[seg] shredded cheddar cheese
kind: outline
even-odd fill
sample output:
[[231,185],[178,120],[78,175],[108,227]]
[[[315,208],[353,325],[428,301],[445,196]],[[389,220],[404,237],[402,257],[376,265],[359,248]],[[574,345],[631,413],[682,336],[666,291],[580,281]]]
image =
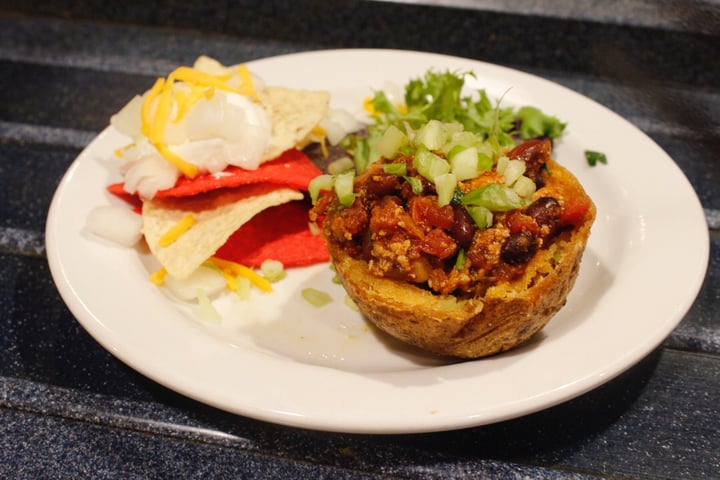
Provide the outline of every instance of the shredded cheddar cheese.
[[165,82],[161,91],[153,120],[150,126],[148,137],[152,143],[158,143],[162,142],[164,131],[172,109],[172,98],[174,78],[172,73]]
[[151,113],[152,107],[156,99],[163,89],[165,82],[165,78],[158,78],[153,86],[146,95],[141,108],[141,133],[146,136],[149,136],[151,125]]
[[159,238],[159,245],[162,247],[167,247],[176,241],[179,237],[190,229],[195,224],[195,218],[191,215],[187,215],[175,224]]
[[[258,99],[250,73],[244,64],[237,67],[237,77],[240,81],[239,86],[229,84],[233,77],[232,73],[221,75],[212,75],[190,67],[184,66],[179,67],[169,74],[167,78],[158,78],[143,100],[141,107],[141,133],[146,136],[164,158],[176,167],[187,177],[193,178],[199,174],[198,167],[171,151],[163,140],[165,129],[169,122],[177,123],[181,121],[192,107],[203,98],[211,99],[216,89],[243,95],[257,102]],[[175,82],[184,82],[189,88],[189,92],[182,88],[176,88]]]
[[175,118],[173,119],[173,123],[179,123],[187,113],[198,101],[204,97],[209,100],[213,97],[214,90],[205,86],[197,85],[192,85],[189,94],[182,91],[178,91],[175,96],[175,99],[177,103],[177,110]]
[[199,173],[198,167],[192,163],[188,162],[178,155],[169,150],[169,149],[166,145],[159,143],[155,143],[154,145],[158,151],[162,154],[165,159],[177,168],[187,177],[191,179],[196,177]]
[[238,74],[241,80],[241,84],[238,92],[244,95],[253,99],[256,103],[258,100],[257,94],[254,88],[252,78],[248,69],[246,65],[243,64],[238,66]]
[[187,66],[180,66],[169,75],[175,80],[182,81],[187,83],[212,87],[225,91],[236,93],[241,93],[239,88],[230,87],[227,82],[231,77],[230,75],[216,76],[202,72]]
[[366,97],[363,102],[363,108],[372,116],[377,116],[377,113],[372,103],[372,97]]
[[238,287],[237,281],[237,277],[232,275],[232,273],[231,273],[226,270],[221,270],[221,272],[226,282],[226,288],[234,292],[237,291]]
[[167,272],[165,268],[161,268],[150,275],[150,281],[155,285],[160,286],[164,284],[166,275],[167,275]]
[[248,279],[255,286],[266,292],[272,292],[272,286],[268,280],[251,269],[243,265],[230,261],[211,256],[210,261],[222,271],[227,273],[231,276],[240,276]]
[[319,124],[311,130],[310,135],[318,139],[319,143],[320,143],[321,151],[324,157],[328,157],[328,151],[326,139],[327,136],[325,131]]

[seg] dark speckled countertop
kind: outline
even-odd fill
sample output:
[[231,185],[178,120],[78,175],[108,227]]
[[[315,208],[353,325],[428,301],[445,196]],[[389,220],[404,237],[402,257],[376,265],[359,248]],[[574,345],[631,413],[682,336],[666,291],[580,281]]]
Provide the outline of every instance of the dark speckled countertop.
[[[682,479],[720,478],[720,105],[720,4],[717,0],[539,1],[470,0],[379,2],[178,0],[170,2],[0,1],[0,478],[429,478]],[[360,435],[318,432],[274,425],[217,410],[164,388],[129,368],[94,341],[69,312],[53,284],[45,255],[44,230],[49,203],[62,175],[81,150],[106,126],[110,115],[157,76],[204,53],[230,64],[286,53],[345,47],[385,47],[444,53],[487,61],[530,72],[571,88],[613,109],[645,132],[669,154],[688,177],[701,200],[709,227],[710,263],[701,291],[684,319],[661,346],[617,378],[573,400],[521,418],[459,431],[410,435]]]

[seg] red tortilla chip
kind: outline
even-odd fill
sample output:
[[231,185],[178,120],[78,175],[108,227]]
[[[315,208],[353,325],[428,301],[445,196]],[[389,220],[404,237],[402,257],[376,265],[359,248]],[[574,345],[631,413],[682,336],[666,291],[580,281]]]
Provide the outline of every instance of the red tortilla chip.
[[107,189],[108,191],[126,202],[131,205],[136,213],[140,213],[142,206],[142,201],[137,195],[126,192],[123,187],[123,183],[117,183],[108,186]]
[[329,253],[322,237],[311,233],[308,226],[308,214],[309,206],[305,203],[296,201],[267,209],[258,214],[236,231],[216,253],[217,257],[251,267],[259,267],[264,260],[270,259],[280,261],[287,268],[309,265],[329,261]]
[[[229,166],[222,172],[218,174],[205,174],[192,179],[180,177],[174,187],[156,193],[155,198],[176,197],[190,196],[222,188],[230,188],[259,183],[270,183],[306,191],[311,180],[322,173],[301,150],[291,149],[286,151],[276,159],[262,164],[255,170],[247,170],[233,166]],[[132,204],[132,195],[124,191],[122,182],[108,186],[108,191],[124,199]]]

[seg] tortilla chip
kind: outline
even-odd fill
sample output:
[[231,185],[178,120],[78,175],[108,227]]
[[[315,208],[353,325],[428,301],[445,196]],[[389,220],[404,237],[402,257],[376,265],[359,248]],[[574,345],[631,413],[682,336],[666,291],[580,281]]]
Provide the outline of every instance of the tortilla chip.
[[263,162],[273,159],[288,149],[298,146],[318,124],[327,112],[330,96],[328,92],[289,89],[282,87],[267,87],[258,93],[259,102],[264,107],[272,126],[271,141],[263,157]]
[[[189,197],[155,199],[144,202],[142,211],[144,235],[150,250],[170,275],[179,279],[186,278],[221,247],[235,231],[257,214],[267,208],[303,198],[303,194],[296,190],[269,184],[258,184],[232,189],[223,189]],[[159,244],[161,237],[181,220],[191,214],[195,219],[194,225],[168,246],[162,248]]]
[[329,254],[323,236],[312,234],[308,226],[308,211],[310,206],[303,202],[293,202],[265,209],[229,237],[227,242],[216,252],[215,256],[251,267],[259,267],[265,259],[281,261],[286,268],[304,266],[329,261]]
[[[260,167],[255,170],[246,170],[231,166],[218,174],[207,174],[191,179],[181,177],[173,188],[160,192],[152,199],[143,202],[142,211],[144,235],[150,250],[170,275],[179,279],[186,278],[223,245],[233,233],[265,209],[303,198],[302,190],[307,190],[310,180],[322,173],[307,157],[296,148],[318,124],[327,112],[330,97],[328,92],[287,89],[282,87],[268,87],[258,91],[258,101],[267,114],[272,126],[271,141],[262,158]],[[162,236],[188,215],[193,215],[195,222],[191,228],[165,247],[159,245]],[[108,186],[109,191],[131,202],[132,198],[127,196],[122,184]],[[307,210],[303,215],[303,225],[307,231]],[[275,226],[277,218],[268,228]]]
[[[185,177],[180,177],[174,187],[156,192],[155,198],[178,197],[195,195],[217,189],[239,187],[251,184],[266,183],[285,186],[291,188],[306,191],[311,180],[323,172],[301,151],[296,149],[289,149],[276,159],[260,165],[259,169],[247,170],[234,166],[230,166],[218,174],[204,174],[192,179]],[[123,183],[116,183],[107,187],[108,191],[121,198],[134,206],[143,204],[137,195],[126,193]]]
[[191,179],[184,177],[179,178],[175,187],[157,192],[155,198],[190,196],[216,189],[237,187],[257,183],[269,183],[286,186],[290,188],[307,191],[310,181],[322,173],[309,159],[302,151],[291,149],[286,151],[275,160],[265,163],[255,170],[247,170],[233,166],[229,166],[222,172],[218,174],[207,174]]

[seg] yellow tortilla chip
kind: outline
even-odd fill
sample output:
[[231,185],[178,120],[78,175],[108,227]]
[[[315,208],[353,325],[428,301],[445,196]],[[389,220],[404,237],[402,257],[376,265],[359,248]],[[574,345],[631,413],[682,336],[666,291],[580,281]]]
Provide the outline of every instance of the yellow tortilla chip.
[[[146,241],[151,251],[171,276],[179,279],[186,278],[221,247],[234,232],[258,213],[267,208],[303,198],[303,194],[296,190],[265,185],[250,185],[245,187],[228,190],[219,190],[191,197],[156,199],[145,201],[142,208],[143,228]],[[195,219],[190,229],[178,236],[169,246],[160,246],[161,237],[189,215]]]
[[265,110],[272,125],[271,141],[263,156],[263,161],[272,160],[285,151],[296,146],[305,139],[327,113],[330,97],[329,93],[324,91],[318,91],[298,90],[281,87],[268,87],[258,92],[258,100]]

